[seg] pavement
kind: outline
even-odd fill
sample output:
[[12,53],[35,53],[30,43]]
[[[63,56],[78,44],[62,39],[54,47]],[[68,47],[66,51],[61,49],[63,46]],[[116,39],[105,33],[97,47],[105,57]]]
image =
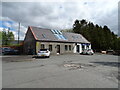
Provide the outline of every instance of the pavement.
[[38,58],[36,59],[29,55],[30,56],[25,55],[21,56],[3,56],[2,59],[2,87],[5,88],[118,88],[118,67],[119,65],[118,60],[118,56],[110,55],[99,54],[91,55],[85,55],[71,54],[67,54],[65,55],[58,55],[54,56],[53,54],[50,58]]

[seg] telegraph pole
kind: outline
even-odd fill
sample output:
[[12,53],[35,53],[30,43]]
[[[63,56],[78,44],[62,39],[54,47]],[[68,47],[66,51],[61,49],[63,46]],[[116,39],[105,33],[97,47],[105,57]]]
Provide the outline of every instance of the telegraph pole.
[[18,45],[19,43],[19,39],[20,27],[20,23],[19,21],[18,32]]
[[9,31],[10,33],[10,27],[8,27],[7,38],[7,44],[11,43],[10,42],[10,36]]

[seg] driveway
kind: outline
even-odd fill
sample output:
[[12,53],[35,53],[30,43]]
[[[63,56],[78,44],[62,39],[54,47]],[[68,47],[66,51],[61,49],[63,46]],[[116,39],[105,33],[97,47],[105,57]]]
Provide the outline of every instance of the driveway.
[[91,56],[85,55],[72,54],[69,54],[65,55],[52,56],[49,58],[38,58],[36,59],[31,56],[3,56],[2,70],[3,88],[118,88],[118,64],[119,66],[118,60],[118,56],[109,55],[105,55],[97,54]]

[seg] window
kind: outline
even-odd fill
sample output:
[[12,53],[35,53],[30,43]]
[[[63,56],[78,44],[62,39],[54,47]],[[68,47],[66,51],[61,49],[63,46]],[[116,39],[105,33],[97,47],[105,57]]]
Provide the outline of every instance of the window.
[[68,46],[66,44],[65,46],[65,51],[67,51],[68,50]]
[[49,51],[52,51],[52,45],[49,45]]
[[43,44],[41,44],[41,49],[44,49],[45,47],[45,45]]
[[46,35],[44,34],[42,34],[43,38],[46,38]]
[[71,45],[69,45],[69,49],[71,52]]

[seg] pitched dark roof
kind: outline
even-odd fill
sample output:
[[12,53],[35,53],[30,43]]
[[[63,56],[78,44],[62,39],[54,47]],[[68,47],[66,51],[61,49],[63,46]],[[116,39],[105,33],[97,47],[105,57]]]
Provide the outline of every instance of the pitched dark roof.
[[80,34],[73,33],[67,32],[63,32],[63,33],[66,37],[67,39],[68,37],[68,41],[72,42],[76,42],[87,43],[91,43]]
[[51,29],[47,29],[36,27],[30,26],[30,28],[36,40],[45,41],[53,41],[62,42],[60,41],[65,42],[73,42],[86,43],[91,43],[89,41],[84,38],[81,34],[77,34],[73,33],[63,32],[63,35],[68,39],[65,40],[56,38],[54,34],[52,33]]

